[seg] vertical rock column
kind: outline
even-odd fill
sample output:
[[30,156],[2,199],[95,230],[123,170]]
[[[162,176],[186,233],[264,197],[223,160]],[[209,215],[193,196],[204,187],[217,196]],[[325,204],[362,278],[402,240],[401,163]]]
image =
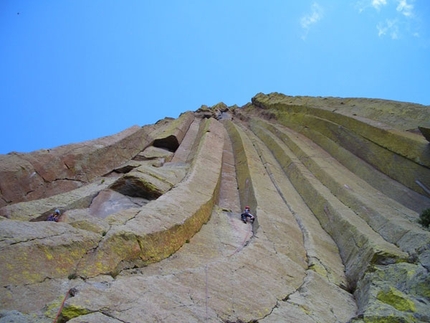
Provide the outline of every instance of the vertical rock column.
[[221,173],[222,155],[224,141],[222,125],[212,118],[202,122],[198,137],[199,141],[190,171],[183,181],[170,191],[141,208],[136,215],[125,224],[116,226],[109,230],[97,249],[83,258],[78,269],[79,275],[89,277],[104,273],[115,273],[122,269],[143,265],[159,261],[171,255],[196,233],[209,218],[214,204],[217,200]]

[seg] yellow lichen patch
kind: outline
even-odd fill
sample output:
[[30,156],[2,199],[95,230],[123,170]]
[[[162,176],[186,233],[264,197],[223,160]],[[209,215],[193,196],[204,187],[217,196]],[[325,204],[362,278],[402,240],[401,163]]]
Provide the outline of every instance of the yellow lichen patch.
[[[16,279],[16,281],[20,281],[22,277],[26,277],[25,278],[25,280],[29,282],[35,282],[39,281],[42,277],[43,276],[38,273],[37,273],[27,270],[25,270],[15,275]],[[20,275],[21,277],[19,277]]]
[[300,310],[307,315],[310,315],[311,313],[311,312],[310,308],[306,305],[299,305]]
[[318,263],[314,263],[308,268],[311,270],[315,271],[315,272],[323,277],[327,277],[328,275],[327,271],[325,267]]
[[62,302],[62,297],[59,297],[58,300],[52,302],[46,305],[44,315],[50,318],[54,318],[56,315],[57,314]]
[[54,258],[52,254],[47,250],[45,248],[45,253],[46,257],[48,260],[52,260]]
[[398,310],[401,311],[407,311],[414,312],[416,309],[415,305],[405,294],[398,290],[393,287],[388,287],[390,288],[386,291],[380,291],[377,296],[377,299],[384,303],[385,303],[392,306]]
[[76,259],[80,258],[86,251],[82,248],[77,248],[79,249],[72,249],[69,254],[71,258]]

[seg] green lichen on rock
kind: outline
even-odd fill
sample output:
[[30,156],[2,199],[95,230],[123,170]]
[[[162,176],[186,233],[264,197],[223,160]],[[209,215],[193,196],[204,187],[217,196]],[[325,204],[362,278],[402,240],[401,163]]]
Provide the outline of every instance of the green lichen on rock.
[[420,215],[419,221],[418,222],[423,226],[428,228],[430,225],[430,209],[425,209]]
[[88,314],[91,312],[87,309],[79,306],[67,306],[65,307],[64,307],[61,313],[61,318],[63,321],[67,321],[79,316]]
[[393,287],[389,287],[389,289],[385,291],[380,291],[377,296],[377,299],[384,303],[388,304],[400,311],[404,311],[415,312],[416,308],[414,302],[409,299],[407,295],[406,295],[400,291]]
[[357,323],[409,323],[418,322],[418,321],[411,317],[411,318],[398,317],[392,316],[387,316],[383,317],[379,316],[370,316],[372,317],[367,317],[362,320],[357,321],[355,320],[352,322]]

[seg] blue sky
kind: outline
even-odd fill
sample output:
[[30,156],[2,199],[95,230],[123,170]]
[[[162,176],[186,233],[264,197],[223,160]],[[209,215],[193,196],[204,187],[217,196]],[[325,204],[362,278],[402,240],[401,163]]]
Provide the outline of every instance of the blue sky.
[[1,109],[0,154],[16,151],[25,152],[93,139],[114,134],[131,126],[151,124],[165,117],[178,117],[180,113],[197,109],[203,104],[212,105],[222,101],[229,105],[244,105],[257,93],[281,92],[288,95],[382,98],[430,105],[430,0],[338,0],[296,1],[210,0],[178,1],[141,0],[137,1],[81,0],[44,1],[0,0],[0,105]]

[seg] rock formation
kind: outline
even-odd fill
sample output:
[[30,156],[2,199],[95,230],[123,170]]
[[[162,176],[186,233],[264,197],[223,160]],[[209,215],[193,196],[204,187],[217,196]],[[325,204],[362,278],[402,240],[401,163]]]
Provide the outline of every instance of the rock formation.
[[[428,130],[430,126],[430,107],[384,100],[296,97],[273,94],[258,94],[244,107],[228,107],[223,103],[186,112],[176,119],[166,118],[153,125],[132,127],[118,134],[91,141],[23,154],[14,152],[0,157],[0,322],[96,322],[302,322],[430,322],[430,231],[418,224],[419,213],[430,207],[430,148]],[[239,213],[248,204],[257,218],[253,224],[242,223]],[[62,214],[59,222],[45,221],[57,207]]]

